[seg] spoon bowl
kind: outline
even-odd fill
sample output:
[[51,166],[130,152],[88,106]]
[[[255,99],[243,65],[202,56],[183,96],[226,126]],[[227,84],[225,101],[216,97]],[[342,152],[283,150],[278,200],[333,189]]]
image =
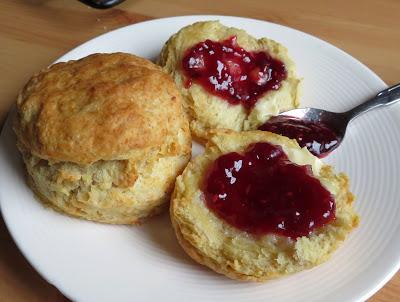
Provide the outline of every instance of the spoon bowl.
[[337,138],[343,139],[346,131],[347,126],[350,121],[349,117],[348,112],[337,113],[321,109],[313,108],[300,108],[281,113],[280,116],[289,116],[297,119],[327,126],[330,129],[339,137]]
[[306,147],[314,154],[320,157],[324,157],[339,146],[344,139],[348,124],[357,117],[373,109],[394,104],[400,100],[400,83],[379,92],[376,96],[365,102],[345,112],[337,113],[315,108],[301,108],[283,112],[276,117],[272,118],[258,129],[274,132],[297,140],[301,147]]

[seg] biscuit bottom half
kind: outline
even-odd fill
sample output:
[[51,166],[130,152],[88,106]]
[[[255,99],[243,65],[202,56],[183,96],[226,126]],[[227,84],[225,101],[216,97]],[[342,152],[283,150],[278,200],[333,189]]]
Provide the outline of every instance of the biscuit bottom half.
[[[354,199],[353,195],[349,190],[349,182],[347,176],[343,174],[335,174],[332,168],[314,156],[305,148],[301,149],[296,141],[269,132],[255,131],[243,132],[219,131],[209,139],[205,153],[192,160],[182,174],[177,179],[174,192],[171,200],[170,215],[179,242],[184,249],[193,259],[217,272],[237,280],[262,281],[287,275],[313,267],[327,260],[351,231],[358,225],[359,219],[352,206]],[[240,230],[230,225],[216,216],[206,205],[201,187],[208,168],[213,161],[223,154],[231,152],[243,152],[247,146],[257,142],[267,142],[281,147],[291,162],[300,165],[310,165],[313,174],[332,195],[336,203],[336,218],[322,227],[314,229],[310,235],[295,239],[271,233],[260,236],[256,236]]]
[[147,150],[146,155],[141,152],[131,159],[119,160],[98,161],[89,165],[81,165],[69,162],[53,162],[37,157],[29,152],[23,151],[23,157],[28,174],[28,183],[40,200],[46,205],[60,212],[73,216],[99,222],[114,224],[138,224],[146,218],[159,213],[168,203],[176,176],[181,173],[189,159],[190,155],[186,154],[160,157],[156,151]]

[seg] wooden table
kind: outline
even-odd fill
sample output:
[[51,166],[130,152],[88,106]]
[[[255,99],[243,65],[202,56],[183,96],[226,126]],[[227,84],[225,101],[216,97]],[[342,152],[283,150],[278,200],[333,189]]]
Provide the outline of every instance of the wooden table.
[[[1,126],[9,108],[20,88],[34,72],[49,64],[68,50],[91,38],[115,28],[153,18],[168,16],[196,14],[217,14],[232,15],[262,19],[292,27],[319,37],[343,49],[371,68],[389,85],[400,81],[400,19],[397,15],[400,10],[400,0],[344,0],[332,1],[306,0],[300,1],[278,0],[242,0],[238,1],[214,0],[189,1],[185,0],[129,0],[113,9],[105,10],[95,10],[73,0],[0,0],[0,124]],[[15,245],[6,229],[4,222],[0,218],[0,301],[68,301],[61,293],[41,277],[24,258]],[[400,272],[386,286],[369,300],[376,302],[400,301]]]

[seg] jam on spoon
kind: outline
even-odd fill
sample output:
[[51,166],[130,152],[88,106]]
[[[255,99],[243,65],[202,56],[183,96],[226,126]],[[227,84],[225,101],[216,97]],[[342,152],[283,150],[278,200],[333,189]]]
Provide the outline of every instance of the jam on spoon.
[[363,103],[345,112],[332,112],[325,110],[314,108],[304,108],[287,111],[276,117],[269,120],[262,126],[258,129],[274,132],[297,140],[300,146],[306,146],[314,154],[319,157],[324,157],[340,145],[345,135],[348,124],[354,119],[363,114],[374,109],[392,105],[400,101],[400,83],[381,91],[375,96]]
[[306,147],[311,153],[320,158],[325,156],[335,149],[341,141],[341,139],[332,129],[320,122],[316,122],[304,120],[295,117],[283,115],[279,115],[271,118],[259,128],[259,130],[268,131],[288,137],[292,139],[296,139],[298,143],[301,147]]
[[276,234],[285,236],[295,239],[302,236],[307,236],[315,229],[327,224],[335,218],[335,202],[333,197],[327,189],[323,187],[319,180],[312,175],[310,166],[302,166],[291,163],[281,147],[263,142],[250,145],[244,154],[234,152],[222,155],[211,164],[204,180],[203,189],[205,200],[207,207],[227,223],[239,229],[255,235]]
[[183,73],[187,77],[186,86],[190,86],[192,82],[198,83],[209,92],[222,98],[232,104],[241,104],[248,109],[253,107],[257,100],[265,93],[270,90],[277,90],[281,86],[281,82],[287,77],[287,73],[284,63],[271,57],[267,52],[249,52],[240,47],[237,43],[235,35],[226,40],[220,42],[208,40],[199,43],[187,50],[182,62]]

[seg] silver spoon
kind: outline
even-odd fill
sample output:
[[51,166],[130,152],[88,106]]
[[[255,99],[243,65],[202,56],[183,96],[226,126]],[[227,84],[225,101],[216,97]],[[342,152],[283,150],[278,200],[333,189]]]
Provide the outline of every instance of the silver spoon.
[[373,109],[393,104],[400,100],[400,83],[379,92],[376,96],[369,100],[345,112],[338,113],[314,108],[306,108],[296,109],[280,113],[279,116],[280,119],[284,117],[294,118],[303,122],[322,125],[333,131],[337,139],[328,149],[330,149],[323,154],[323,153],[318,154],[322,157],[338,147],[344,138],[348,124],[357,117]]

